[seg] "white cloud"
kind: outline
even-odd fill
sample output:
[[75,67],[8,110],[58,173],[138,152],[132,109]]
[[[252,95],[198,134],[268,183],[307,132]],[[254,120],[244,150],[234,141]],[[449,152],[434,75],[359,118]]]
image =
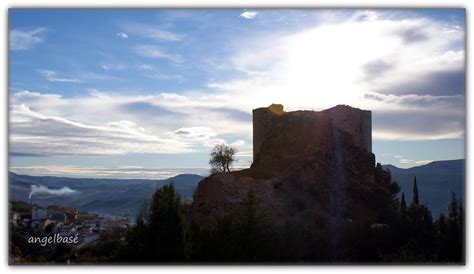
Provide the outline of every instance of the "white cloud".
[[77,190],[72,189],[66,186],[59,189],[51,189],[45,186],[41,185],[31,185],[31,191],[29,195],[29,199],[31,199],[33,195],[46,196],[68,196],[77,193]]
[[240,157],[253,157],[253,151],[241,151],[239,150],[236,155]]
[[225,80],[210,80],[207,86],[217,91],[229,94],[234,105],[247,110],[280,102],[288,109],[325,109],[338,104],[345,104],[373,111],[374,139],[427,140],[464,137],[465,98],[463,85],[465,52],[463,48],[464,40],[464,30],[458,26],[421,17],[411,17],[400,19],[386,15],[381,11],[359,11],[349,18],[345,15],[329,21],[322,21],[313,27],[306,27],[290,32],[275,32],[268,35],[245,36],[245,43],[241,43],[241,37],[228,47],[235,48],[234,54],[221,61],[219,67],[240,72],[237,77],[230,77]]
[[24,30],[14,29],[10,31],[9,36],[9,50],[27,50],[31,48],[35,45],[43,42],[44,40],[43,34],[48,30],[45,28],[41,27],[30,30]]
[[153,67],[151,65],[145,64],[142,64],[138,65],[138,68],[141,70],[153,70]]
[[372,119],[373,121],[373,136],[375,139],[398,140],[435,140],[457,138],[464,138],[464,125],[465,113],[464,109],[465,99],[464,95],[422,95],[412,94],[400,95],[373,93],[366,93],[364,96],[364,107],[373,111]]
[[211,149],[215,145],[221,143],[226,143],[224,139],[214,138],[218,135],[211,127],[190,127],[188,128],[180,128],[171,133],[173,136],[179,140],[186,142],[191,145],[199,146],[203,146]]
[[119,63],[105,63],[101,65],[101,68],[106,71],[111,70],[123,70],[127,69],[127,65]]
[[[173,93],[161,91],[139,96],[95,91],[80,97],[64,98],[56,94],[46,94],[24,91],[11,95],[11,106],[27,105],[29,110],[48,118],[32,118],[22,112],[11,112],[11,118],[25,132],[12,142],[21,153],[57,153],[58,148],[40,147],[43,138],[49,146],[55,140],[63,140],[67,147],[59,148],[74,153],[97,153],[103,145],[105,153],[150,152],[163,151],[160,142],[171,142],[169,151],[177,152],[197,150],[206,151],[215,143],[240,140],[244,141],[239,150],[243,156],[251,154],[252,123],[251,109],[281,102],[288,109],[324,109],[341,103],[372,110],[374,139],[403,140],[428,140],[464,137],[464,93],[441,90],[436,93],[401,88],[400,83],[408,83],[403,87],[410,87],[413,82],[429,84],[433,74],[464,70],[464,51],[451,45],[463,43],[464,30],[428,19],[412,18],[401,20],[386,18],[376,13],[363,13],[348,19],[333,20],[289,33],[277,32],[264,36],[247,36],[244,44],[240,36],[229,47],[234,53],[219,61],[219,69],[228,69],[230,77],[225,80],[215,79],[209,80],[207,90],[190,90]],[[143,45],[135,48],[137,54],[151,58],[163,59],[178,63],[183,62],[183,57],[166,52],[158,46]],[[56,133],[76,130],[81,139],[92,144],[86,146]],[[157,73],[153,67],[142,63],[141,69]],[[36,132],[35,127],[49,128],[50,132]],[[62,118],[79,125],[59,121],[50,117]],[[120,142],[109,142],[117,135],[121,136]],[[97,134],[104,137],[96,140],[89,134]],[[132,141],[134,134],[141,134],[137,141]],[[189,131],[185,134],[177,134],[180,129]],[[147,142],[147,137],[157,142]],[[132,89],[129,94],[138,94]]]
[[233,142],[232,141],[231,145],[237,147],[239,147],[245,145],[245,141],[243,140],[237,140]]
[[11,117],[10,124],[11,132],[10,136],[11,148],[12,153],[20,153],[46,155],[111,155],[129,153],[133,152],[140,153],[181,153],[190,151],[185,144],[171,139],[160,138],[148,132],[143,128],[130,121],[126,121],[110,122],[104,125],[96,126],[78,122],[56,116],[48,116],[31,110],[27,105],[11,105],[10,112]]
[[123,39],[127,39],[128,37],[127,33],[123,32],[119,32],[115,35],[118,37]]
[[[210,99],[200,100],[173,93],[165,93],[143,96],[126,96],[115,94],[109,94],[92,90],[86,96],[65,98],[56,94],[44,94],[25,90],[12,94],[10,105],[11,148],[13,153],[22,154],[55,155],[109,155],[131,153],[182,153],[200,151],[206,151],[215,144],[226,143],[226,139],[235,137],[250,138],[251,132],[251,123],[241,120],[241,115],[250,115],[231,108],[225,108],[218,102],[214,102]],[[249,145],[238,142],[246,150],[250,149]],[[230,121],[234,126],[227,126]]]
[[[85,82],[91,80],[108,81],[106,80],[122,81],[123,79],[113,76],[100,74],[92,72],[84,72],[73,75],[60,76],[56,71],[50,70],[41,69],[37,71],[48,81],[51,82],[80,83]],[[101,68],[106,71],[110,69],[119,70],[125,69],[125,66],[117,65],[102,65]]]
[[[96,80],[105,81],[109,80],[120,81],[125,80],[123,79],[118,77],[107,75],[100,74],[91,72],[85,72],[77,74],[77,78],[82,82],[83,80],[81,79],[88,80]],[[108,69],[114,69],[118,70],[125,69],[125,67],[121,68],[108,66]]]
[[399,163],[403,165],[413,165],[411,166],[424,165],[433,162],[433,160],[419,160],[403,159],[399,159]]
[[135,52],[139,55],[146,57],[160,59],[165,59],[176,63],[180,63],[184,61],[182,57],[178,54],[174,54],[168,53],[162,49],[156,46],[148,45],[140,45],[135,48]]
[[127,32],[135,34],[142,37],[151,39],[157,41],[164,41],[175,42],[184,40],[184,35],[175,33],[164,29],[158,26],[152,25],[133,23],[129,23],[121,25]]
[[258,14],[258,12],[254,11],[244,11],[244,12],[240,14],[240,16],[246,19],[251,19],[255,18]]
[[47,80],[51,82],[67,82],[78,83],[82,81],[76,78],[72,78],[58,77],[57,73],[55,71],[49,70],[38,70],[41,75]]
[[[441,95],[419,94],[404,94],[400,95],[388,94],[383,94],[375,92],[369,92],[363,95],[363,97],[367,105],[373,108],[388,109],[394,110],[402,108],[406,108],[411,109],[415,108],[419,109],[436,107],[437,108],[446,108],[455,107],[464,104],[465,99],[463,95]],[[375,104],[372,107],[371,104]]]
[[157,74],[150,75],[150,77],[156,79],[166,81],[173,80],[179,82],[180,82],[184,81],[184,77],[182,75],[178,74],[173,74],[155,73]]

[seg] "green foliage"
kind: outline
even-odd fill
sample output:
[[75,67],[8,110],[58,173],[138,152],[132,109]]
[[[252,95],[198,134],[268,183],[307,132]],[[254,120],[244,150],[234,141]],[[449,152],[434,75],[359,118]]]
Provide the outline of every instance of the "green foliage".
[[49,261],[52,261],[58,263],[67,263],[68,258],[71,256],[74,251],[74,247],[73,246],[69,244],[62,243],[57,245],[56,246],[53,251],[49,258]]
[[193,244],[194,249],[191,260],[202,262],[259,262],[274,261],[277,256],[276,253],[278,249],[277,233],[273,224],[270,219],[260,207],[259,202],[253,191],[249,191],[238,209],[232,212],[220,215],[214,216],[210,225],[200,226],[196,224],[192,226],[194,231]]
[[440,241],[440,249],[444,250],[440,259],[444,261],[453,261],[458,262],[464,260],[464,207],[462,202],[458,201],[454,193],[451,193],[451,198],[450,202],[448,206],[448,216],[438,220],[439,233]]
[[[453,193],[448,208],[448,217],[442,212],[434,222],[431,213],[427,206],[415,203],[415,198],[409,208],[403,208],[402,202],[400,205],[400,214],[397,222],[392,229],[392,234],[398,243],[398,249],[391,254],[384,255],[384,260],[396,262],[405,262],[414,263],[425,262],[423,263],[435,262],[464,263],[463,236],[464,238],[463,229],[462,204],[458,201]],[[416,188],[416,178],[414,181],[414,191]]]
[[150,209],[149,222],[149,229],[152,254],[152,259],[167,261],[180,261],[186,258],[186,248],[187,226],[180,197],[176,193],[173,185],[165,185],[154,193]]
[[148,215],[142,211],[137,217],[136,225],[125,235],[127,243],[119,255],[120,258],[135,261],[172,262],[185,261],[188,254],[187,241],[189,230],[180,196],[176,192],[173,184],[165,185],[154,192]]
[[234,156],[237,152],[237,149],[229,146],[225,144],[217,144],[213,149],[210,154],[211,158],[209,162],[211,169],[211,173],[217,173],[230,172],[230,167],[234,160]]

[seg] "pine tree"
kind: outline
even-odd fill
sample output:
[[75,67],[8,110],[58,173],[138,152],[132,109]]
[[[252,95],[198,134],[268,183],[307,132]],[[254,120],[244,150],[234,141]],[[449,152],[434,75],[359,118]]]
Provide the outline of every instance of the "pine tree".
[[449,248],[450,239],[449,238],[449,233],[446,214],[442,213],[441,213],[438,218],[437,222],[438,238],[438,246],[439,244],[438,252],[438,256],[440,261],[446,261],[448,260],[450,255]]
[[464,243],[463,234],[463,213],[462,204],[457,200],[454,192],[452,192],[450,202],[448,206],[448,243],[447,250],[449,251],[448,256],[448,261],[457,262],[461,262],[465,260],[464,256],[463,247]]
[[185,260],[186,255],[186,251],[187,225],[180,196],[176,192],[173,184],[166,185],[155,191],[151,202],[149,218],[149,243],[151,247],[153,261],[161,261],[173,262]]
[[458,225],[460,217],[459,214],[459,205],[454,192],[451,192],[451,196],[449,205],[448,206],[448,214],[450,222],[454,225]]
[[413,188],[413,204],[418,205],[419,203],[419,197],[417,185],[417,180],[415,175],[414,179]]

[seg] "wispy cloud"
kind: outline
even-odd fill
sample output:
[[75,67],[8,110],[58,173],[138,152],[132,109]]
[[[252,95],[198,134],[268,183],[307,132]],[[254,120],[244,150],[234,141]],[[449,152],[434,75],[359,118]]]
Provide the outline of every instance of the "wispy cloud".
[[110,70],[114,70],[118,71],[127,69],[129,67],[125,64],[121,63],[105,63],[105,62],[101,64],[101,68],[106,71]]
[[[87,82],[91,80],[107,81],[108,80],[121,81],[124,79],[114,76],[101,74],[93,72],[84,72],[73,74],[75,75],[60,76],[60,74],[55,71],[51,70],[37,70],[47,81],[51,82],[80,83]],[[122,70],[126,67],[121,67],[109,65],[102,65],[101,68],[105,71],[110,69],[117,70]]]
[[171,31],[166,30],[162,27],[153,25],[142,24],[136,23],[127,23],[122,25],[122,28],[129,33],[132,33],[138,36],[145,38],[151,39],[157,41],[168,41],[173,42],[182,41],[185,35],[175,33]]
[[127,39],[128,38],[128,34],[124,32],[119,32],[115,35],[118,37],[123,39]]
[[255,18],[258,14],[258,12],[256,11],[244,11],[244,12],[240,14],[240,16],[246,19],[251,19]]
[[[241,119],[241,113],[236,110],[223,108],[209,98],[200,100],[173,93],[162,93],[157,95],[137,96],[110,95],[93,90],[86,96],[65,98],[56,94],[44,94],[36,92],[22,91],[11,95],[10,118],[11,135],[10,136],[11,152],[18,155],[114,155],[130,153],[183,153],[205,151],[217,143],[232,143],[244,151],[251,149],[250,145],[238,137],[247,139],[251,134],[251,124]],[[229,121],[233,121],[233,127],[228,127]],[[154,118],[149,120],[151,114]]]
[[184,61],[184,59],[178,54],[174,54],[168,53],[164,50],[161,48],[157,46],[147,45],[140,45],[135,48],[135,52],[139,55],[144,57],[160,59],[165,59],[171,61],[175,63],[180,63]]
[[[159,84],[155,89],[124,87],[121,92],[96,92],[75,97],[53,94],[17,92],[11,96],[12,104],[12,129],[17,130],[12,141],[17,153],[34,154],[56,154],[62,151],[79,154],[139,152],[143,151],[161,153],[160,142],[170,141],[169,150],[175,153],[195,150],[206,151],[213,142],[245,140],[241,151],[251,153],[251,109],[277,102],[290,109],[310,108],[317,110],[343,103],[373,111],[374,139],[393,140],[428,140],[464,137],[465,102],[463,79],[465,52],[463,48],[464,29],[453,24],[420,17],[405,17],[401,19],[384,15],[382,10],[341,16],[332,20],[323,20],[316,24],[302,25],[290,31],[248,32],[244,38],[236,36],[222,44],[230,51],[224,56],[209,54],[206,58],[216,61],[210,67],[219,69],[205,86],[188,86],[189,90],[180,90],[174,86],[173,92],[164,92]],[[123,29],[131,38],[136,36],[159,41],[159,44],[138,45],[133,48],[136,54],[145,57],[129,66],[141,69],[141,75],[165,81],[179,81],[185,72],[166,68],[186,61],[191,63],[193,54],[184,53],[168,41],[181,41],[183,36],[173,36],[169,28],[153,27],[154,34],[148,29],[140,34]],[[87,75],[77,74],[69,75],[48,71],[41,74],[51,81],[88,81]],[[95,63],[96,67],[103,65],[107,75],[112,74],[113,64]],[[77,132],[77,139],[57,133]],[[193,129],[189,134],[178,134],[179,129]],[[132,140],[135,133],[147,136]],[[394,157],[394,162],[411,156]],[[39,131],[42,127],[50,131]],[[34,113],[29,113],[22,105]],[[149,142],[145,138],[158,141]]]
[[190,151],[184,143],[169,139],[160,138],[148,132],[143,128],[130,121],[126,121],[110,122],[105,125],[99,126],[95,126],[70,120],[62,117],[46,115],[34,111],[25,105],[13,105],[10,109],[10,113],[12,118],[10,122],[11,130],[10,140],[11,142],[11,151],[15,153],[23,153],[27,152],[42,155],[109,155],[129,153],[133,152],[150,153],[181,153]]
[[[78,74],[77,73],[77,77],[80,81],[93,80],[105,81],[109,80],[120,81],[125,80],[122,78],[110,75],[106,75],[92,72],[83,72]],[[121,70],[126,68],[108,67],[108,69],[112,69]]]
[[55,71],[49,70],[38,70],[41,75],[48,81],[53,82],[68,82],[77,83],[82,82],[81,80],[74,78],[59,77],[57,73]]
[[190,127],[188,128],[180,128],[174,131],[169,133],[179,140],[185,141],[191,143],[193,143],[198,146],[203,146],[209,148],[213,147],[214,145],[222,143],[226,143],[226,141],[222,139],[216,138],[217,134],[212,128],[208,127]]
[[137,66],[138,69],[148,71],[153,70],[153,66],[146,64],[141,64]]
[[31,48],[35,45],[44,42],[44,34],[48,29],[41,27],[29,30],[24,30],[14,29],[10,31],[9,36],[9,49],[14,51],[17,50],[27,50]]
[[184,81],[184,77],[182,75],[178,74],[171,74],[157,73],[150,76],[152,78],[164,81],[171,81],[169,80],[180,82]]
[[399,163],[403,165],[423,165],[427,164],[431,162],[433,162],[433,160],[421,160],[403,159],[399,159]]

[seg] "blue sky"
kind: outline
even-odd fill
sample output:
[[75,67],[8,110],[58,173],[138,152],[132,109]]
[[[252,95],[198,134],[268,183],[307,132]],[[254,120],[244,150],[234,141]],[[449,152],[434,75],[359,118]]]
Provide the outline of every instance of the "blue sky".
[[155,178],[186,171],[205,174],[210,150],[215,144],[225,142],[239,149],[237,166],[248,166],[252,160],[252,134],[251,109],[281,102],[288,110],[305,109],[321,110],[341,103],[373,111],[373,149],[378,162],[408,167],[436,160],[464,158],[465,82],[465,15],[462,9],[440,10],[381,10],[191,9],[160,10],[146,9],[69,9],[47,10],[11,9],[9,15],[10,169],[19,173],[95,177]]

